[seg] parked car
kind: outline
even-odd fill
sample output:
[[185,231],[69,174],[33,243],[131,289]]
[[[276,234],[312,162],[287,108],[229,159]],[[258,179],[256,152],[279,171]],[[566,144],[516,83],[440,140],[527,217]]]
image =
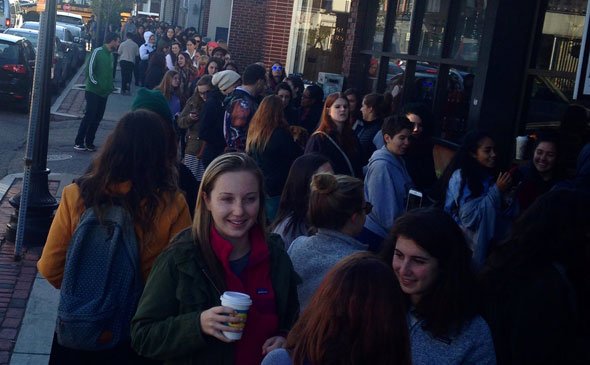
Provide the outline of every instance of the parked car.
[[[53,89],[56,90],[67,80],[68,72],[68,67],[71,63],[71,54],[68,54],[68,50],[66,46],[62,44],[59,38],[55,37],[54,48],[54,55],[52,60],[51,79],[51,84]],[[34,48],[37,55],[37,51],[39,34],[39,30],[20,28],[9,28],[3,33],[23,37],[30,41]]]
[[8,100],[13,102],[17,102],[22,110],[28,110],[32,86],[35,61],[35,53],[34,48],[30,41],[22,37],[2,33],[0,36],[0,98],[4,101]]
[[0,31],[4,30],[11,27],[18,27],[23,23],[22,11],[19,2],[16,0],[0,0]]
[[[439,70],[437,66],[421,62],[416,63],[416,70],[414,76],[414,95],[411,96],[411,100],[423,102],[427,103],[433,101],[436,83]],[[467,72],[451,68],[448,73],[447,86],[448,94],[449,99],[464,99],[466,93],[464,80],[473,76]],[[405,73],[405,62],[398,65],[392,64],[390,61],[388,72],[388,91],[391,91],[394,85],[403,85],[403,80]],[[466,92],[470,93],[470,89]]]
[[[72,34],[65,26],[56,25],[55,34],[60,40],[64,44],[67,46],[68,50],[71,54],[69,68],[68,66],[68,71],[74,74],[78,67],[79,57],[79,49],[75,42]],[[22,28],[29,29],[34,29],[39,30],[40,26],[40,22],[34,22],[28,21],[24,22]]]
[[68,29],[72,33],[74,45],[78,48],[78,65],[82,65],[84,63],[86,54],[86,44],[85,33],[77,26],[72,24],[61,22],[57,22],[56,24],[64,27]]

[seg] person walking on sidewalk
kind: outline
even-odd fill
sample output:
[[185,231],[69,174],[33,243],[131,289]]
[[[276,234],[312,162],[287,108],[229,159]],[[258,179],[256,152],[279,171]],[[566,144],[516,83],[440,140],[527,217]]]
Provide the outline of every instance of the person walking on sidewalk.
[[135,65],[135,61],[139,56],[139,47],[133,39],[133,34],[128,32],[127,35],[127,39],[120,44],[118,48],[119,59],[119,63],[121,68],[121,94],[125,95],[129,93],[131,81]]
[[86,101],[86,109],[85,114],[80,124],[75,141],[74,149],[81,151],[95,151],[94,138],[100,122],[103,117],[108,97],[110,93],[114,90],[113,81],[113,59],[112,53],[118,48],[120,40],[119,36],[115,33],[109,33],[106,38],[104,45],[93,50],[89,59],[87,67],[87,73],[85,97]]

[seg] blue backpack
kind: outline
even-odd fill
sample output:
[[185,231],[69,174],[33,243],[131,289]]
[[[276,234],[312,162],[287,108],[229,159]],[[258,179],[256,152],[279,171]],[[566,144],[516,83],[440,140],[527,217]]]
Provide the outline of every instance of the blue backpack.
[[107,209],[101,223],[94,209],[88,207],[83,214],[70,242],[67,253],[58,309],[56,332],[59,344],[68,348],[92,351],[110,349],[130,339],[130,324],[143,289],[143,282],[141,276],[138,244],[131,215],[125,208],[115,205]]

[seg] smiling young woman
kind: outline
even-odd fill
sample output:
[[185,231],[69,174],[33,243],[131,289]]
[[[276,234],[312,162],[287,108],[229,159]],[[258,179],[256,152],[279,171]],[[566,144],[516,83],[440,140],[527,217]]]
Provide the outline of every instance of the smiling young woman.
[[[254,160],[243,153],[228,153],[215,158],[205,171],[198,196],[193,227],[182,232],[176,237],[171,248],[160,256],[148,281],[133,322],[132,336],[134,348],[144,356],[161,360],[183,361],[187,363],[211,363],[258,364],[266,353],[283,346],[286,335],[298,315],[297,285],[299,280],[285,251],[280,236],[265,232],[263,177]],[[233,343],[222,333],[243,331],[227,325],[244,321],[231,308],[220,305],[220,297],[224,290],[237,291],[248,294],[252,300],[241,340]]]
[[404,116],[387,117],[382,126],[382,132],[385,145],[380,149],[374,152],[369,160],[365,181],[365,199],[373,205],[375,209],[368,216],[361,234],[358,238],[364,243],[368,245],[372,251],[378,251],[382,242],[393,225],[395,219],[405,212],[408,193],[413,184],[402,157],[406,152],[410,143],[409,137],[412,129],[412,123]]
[[503,239],[508,232],[512,221],[517,212],[517,205],[506,199],[513,184],[510,172],[499,172],[496,168],[496,155],[494,139],[488,133],[481,131],[473,131],[466,135],[463,143],[443,175],[444,189],[446,193],[444,200],[444,208],[464,230],[470,241],[473,251],[473,263],[476,268],[481,268],[493,245]]
[[491,334],[487,324],[476,312],[476,303],[473,296],[474,288],[474,275],[471,268],[471,253],[462,231],[449,215],[439,209],[429,208],[419,208],[407,213],[397,219],[389,237],[385,241],[382,256],[386,262],[391,264],[409,307],[408,320],[412,361],[415,365],[439,363],[444,357],[446,364],[495,364],[495,354]]

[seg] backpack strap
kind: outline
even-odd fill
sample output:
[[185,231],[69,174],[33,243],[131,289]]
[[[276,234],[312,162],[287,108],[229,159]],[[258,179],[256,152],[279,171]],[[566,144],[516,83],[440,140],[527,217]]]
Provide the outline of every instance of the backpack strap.
[[328,138],[328,139],[338,150],[341,153],[345,160],[351,173],[351,176],[355,176],[354,170],[350,161],[347,155],[346,154],[336,142],[326,133],[322,131],[315,131],[311,136],[315,135],[320,134]]

